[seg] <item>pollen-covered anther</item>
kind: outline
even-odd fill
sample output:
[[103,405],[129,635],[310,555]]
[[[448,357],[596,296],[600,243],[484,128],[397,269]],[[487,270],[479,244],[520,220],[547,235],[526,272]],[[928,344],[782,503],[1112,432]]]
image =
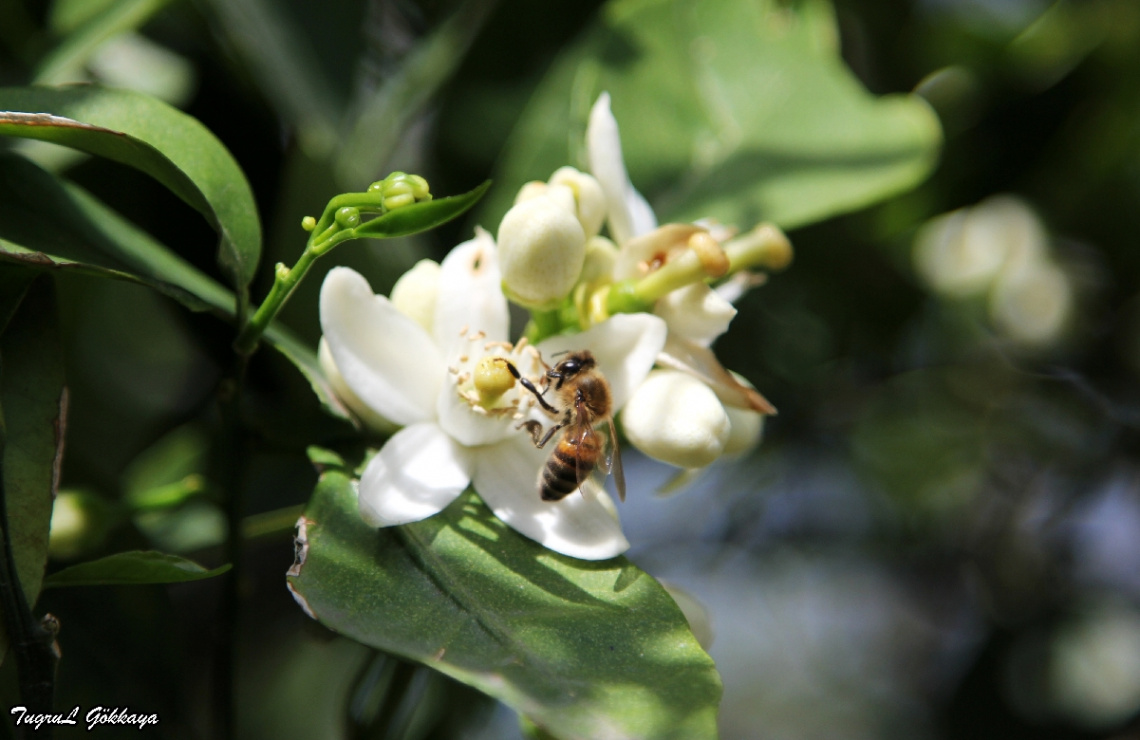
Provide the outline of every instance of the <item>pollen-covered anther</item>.
[[696,232],[689,237],[688,246],[697,256],[703,269],[710,277],[718,278],[726,274],[730,266],[729,259],[721,245],[709,232]]

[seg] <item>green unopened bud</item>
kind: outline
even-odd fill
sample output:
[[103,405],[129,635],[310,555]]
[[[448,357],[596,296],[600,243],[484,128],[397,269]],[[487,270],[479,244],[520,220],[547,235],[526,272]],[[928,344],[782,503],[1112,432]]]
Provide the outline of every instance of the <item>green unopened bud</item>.
[[387,210],[391,210],[409,205],[420,201],[431,200],[430,188],[426,180],[421,176],[398,171],[390,174],[382,180],[372,183],[368,189],[369,193],[382,195],[382,206]]
[[302,220],[301,225],[303,230],[307,232],[312,232],[315,228],[317,223],[316,219],[312,216],[305,216]]
[[498,246],[504,293],[513,301],[527,308],[542,310],[555,307],[568,295],[580,276],[585,258],[586,238],[578,219],[553,197],[539,196],[515,205],[503,218],[498,233]]
[[343,228],[354,228],[360,224],[361,219],[359,209],[349,206],[338,209],[335,213],[334,218],[337,224]]
[[473,376],[474,387],[480,398],[480,404],[485,408],[492,408],[505,393],[513,387],[516,381],[503,359],[494,357],[484,357],[477,363]]

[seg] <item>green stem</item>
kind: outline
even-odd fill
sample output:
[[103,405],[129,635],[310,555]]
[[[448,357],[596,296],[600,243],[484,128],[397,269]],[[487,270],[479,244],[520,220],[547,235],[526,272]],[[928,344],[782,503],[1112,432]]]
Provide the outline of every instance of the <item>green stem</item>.
[[559,333],[563,328],[561,321],[561,310],[556,308],[548,311],[535,310],[531,312],[531,319],[524,332],[529,341],[536,344],[541,340]]
[[226,559],[233,567],[225,577],[219,632],[216,639],[215,676],[215,697],[218,721],[218,736],[230,740],[237,737],[236,699],[235,695],[239,658],[242,596],[245,574],[243,515],[245,507],[245,473],[248,456],[248,440],[241,413],[241,401],[248,358],[239,354],[235,359],[233,374],[219,384],[218,399],[222,425],[220,444],[218,448],[219,480],[224,481],[227,534],[225,547]]

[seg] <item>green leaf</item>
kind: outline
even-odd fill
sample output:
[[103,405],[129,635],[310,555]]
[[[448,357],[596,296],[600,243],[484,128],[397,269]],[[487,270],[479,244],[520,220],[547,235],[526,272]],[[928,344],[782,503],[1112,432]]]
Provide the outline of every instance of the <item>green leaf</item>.
[[562,740],[605,738],[714,738],[721,684],[711,660],[698,645],[676,605],[658,583],[623,557],[601,562],[580,561],[548,551],[505,526],[470,492],[439,514],[421,522],[377,531],[365,524],[358,514],[354,482],[341,470],[327,468],[300,523],[298,560],[288,574],[289,585],[302,607],[326,626],[361,642],[423,663],[501,700]]
[[47,141],[127,164],[152,176],[207,218],[219,235],[218,260],[222,270],[243,295],[255,271],[260,252],[261,230],[256,207],[248,182],[236,162],[217,138],[196,120],[154,98],[134,92],[90,86],[68,86],[62,87],[0,88],[0,134]]
[[228,564],[209,570],[190,560],[174,555],[152,551],[128,551],[67,567],[48,576],[44,581],[44,588],[72,586],[111,585],[136,585],[178,583],[206,579],[225,573],[232,567]]
[[[156,13],[168,4],[171,0],[117,0],[101,8],[91,8],[94,12],[78,10],[73,2],[70,8],[62,12],[70,16],[61,18],[53,7],[53,21],[76,27],[67,29],[67,37],[41,61],[36,72],[34,81],[38,84],[53,84],[75,80],[86,63],[106,41],[121,33],[139,28]],[[86,2],[87,6],[98,6],[96,2]]]
[[[56,177],[18,155],[0,155],[0,262],[17,263],[40,270],[64,270],[144,284],[169,296],[195,311],[207,309],[224,318],[233,319],[235,300],[232,293],[77,186],[64,184]],[[321,370],[314,350],[306,346],[284,327],[276,323],[266,331],[266,339],[302,372],[325,408],[342,419],[348,416]]]
[[39,269],[68,270],[145,284],[197,311],[227,301],[232,312],[233,298],[230,293],[76,186],[70,186],[24,158],[13,154],[0,154],[0,260],[19,263]]
[[648,196],[662,220],[685,221],[708,217],[746,229],[765,219],[788,229],[856,209],[914,186],[928,175],[935,163],[941,139],[940,123],[924,101],[913,95],[871,96],[844,65],[837,49],[837,32],[830,6],[821,0],[788,3],[766,0],[749,3],[693,2],[686,0],[617,0],[607,4],[594,27],[557,62],[536,93],[515,130],[496,180],[505,185],[485,207],[485,223],[497,223],[522,182],[547,178],[560,165],[585,161],[582,145],[588,111],[600,93],[608,90],[620,129],[625,158],[633,184]]
[[[0,427],[4,500],[16,570],[28,604],[33,606],[40,591],[47,554],[52,502],[58,483],[58,470],[63,447],[66,399],[62,353],[57,320],[53,282],[44,276],[28,283],[21,301],[0,335],[0,407],[3,423]],[[0,283],[6,289],[12,286],[11,268],[2,268],[6,278]],[[0,648],[8,643],[5,634],[0,640]]]
[[419,202],[395,209],[362,224],[353,230],[354,236],[358,238],[390,238],[414,234],[434,228],[455,218],[473,206],[491,186],[489,180],[464,194]]

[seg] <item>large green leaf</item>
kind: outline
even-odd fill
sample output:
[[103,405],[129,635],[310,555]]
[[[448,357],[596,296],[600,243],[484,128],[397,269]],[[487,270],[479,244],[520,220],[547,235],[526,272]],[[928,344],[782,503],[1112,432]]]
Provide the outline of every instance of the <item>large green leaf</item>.
[[832,10],[823,0],[737,2],[681,0],[615,0],[607,4],[595,25],[561,57],[539,88],[517,126],[495,180],[504,186],[485,207],[485,223],[497,223],[518,186],[527,180],[546,179],[560,165],[584,161],[581,150],[588,110],[601,92],[608,90],[621,131],[626,162],[635,186],[645,192],[663,219],[686,220],[709,217],[745,228],[767,219],[787,229],[861,207],[918,184],[933,169],[941,139],[940,125],[929,107],[915,95],[873,97],[841,62]]
[[70,270],[147,284],[196,310],[225,303],[231,311],[234,299],[230,293],[109,210],[80,188],[68,185],[24,158],[13,154],[0,154],[0,260],[22,263],[35,268]]
[[43,583],[44,588],[71,586],[107,585],[139,585],[177,583],[200,580],[225,573],[232,567],[228,564],[209,570],[195,562],[175,555],[152,551],[126,551],[67,567],[48,576]]
[[419,523],[378,531],[365,524],[358,514],[354,482],[343,470],[327,468],[300,523],[298,561],[289,572],[288,583],[303,607],[324,625],[364,643],[423,663],[505,702],[559,739],[634,738],[714,738],[721,684],[711,660],[700,648],[677,607],[659,583],[622,557],[602,562],[579,561],[548,551],[505,526],[470,492],[439,514]]
[[[223,318],[232,319],[235,303],[232,293],[80,188],[63,182],[19,155],[0,155],[0,261],[20,264],[42,270],[68,270],[144,284],[170,296],[194,310],[207,309]],[[305,375],[322,404],[336,416],[348,416],[320,370],[315,353],[284,327],[274,323],[266,333],[266,339]]]
[[[58,468],[63,447],[65,407],[64,373],[52,280],[43,277],[27,282],[9,267],[0,283],[7,294],[3,303],[8,304],[16,281],[25,283],[19,305],[7,321],[0,336],[0,410],[4,423],[0,427],[4,500],[15,567],[28,605],[34,604],[41,588],[46,560],[52,504],[58,481]],[[0,640],[0,656],[8,638],[5,634]]]
[[260,253],[261,230],[256,207],[248,182],[236,162],[217,138],[196,120],[154,98],[134,92],[83,85],[56,87],[0,88],[0,134],[48,141],[130,165],[152,176],[205,216],[219,234],[218,258],[221,268],[243,295],[253,276]]

